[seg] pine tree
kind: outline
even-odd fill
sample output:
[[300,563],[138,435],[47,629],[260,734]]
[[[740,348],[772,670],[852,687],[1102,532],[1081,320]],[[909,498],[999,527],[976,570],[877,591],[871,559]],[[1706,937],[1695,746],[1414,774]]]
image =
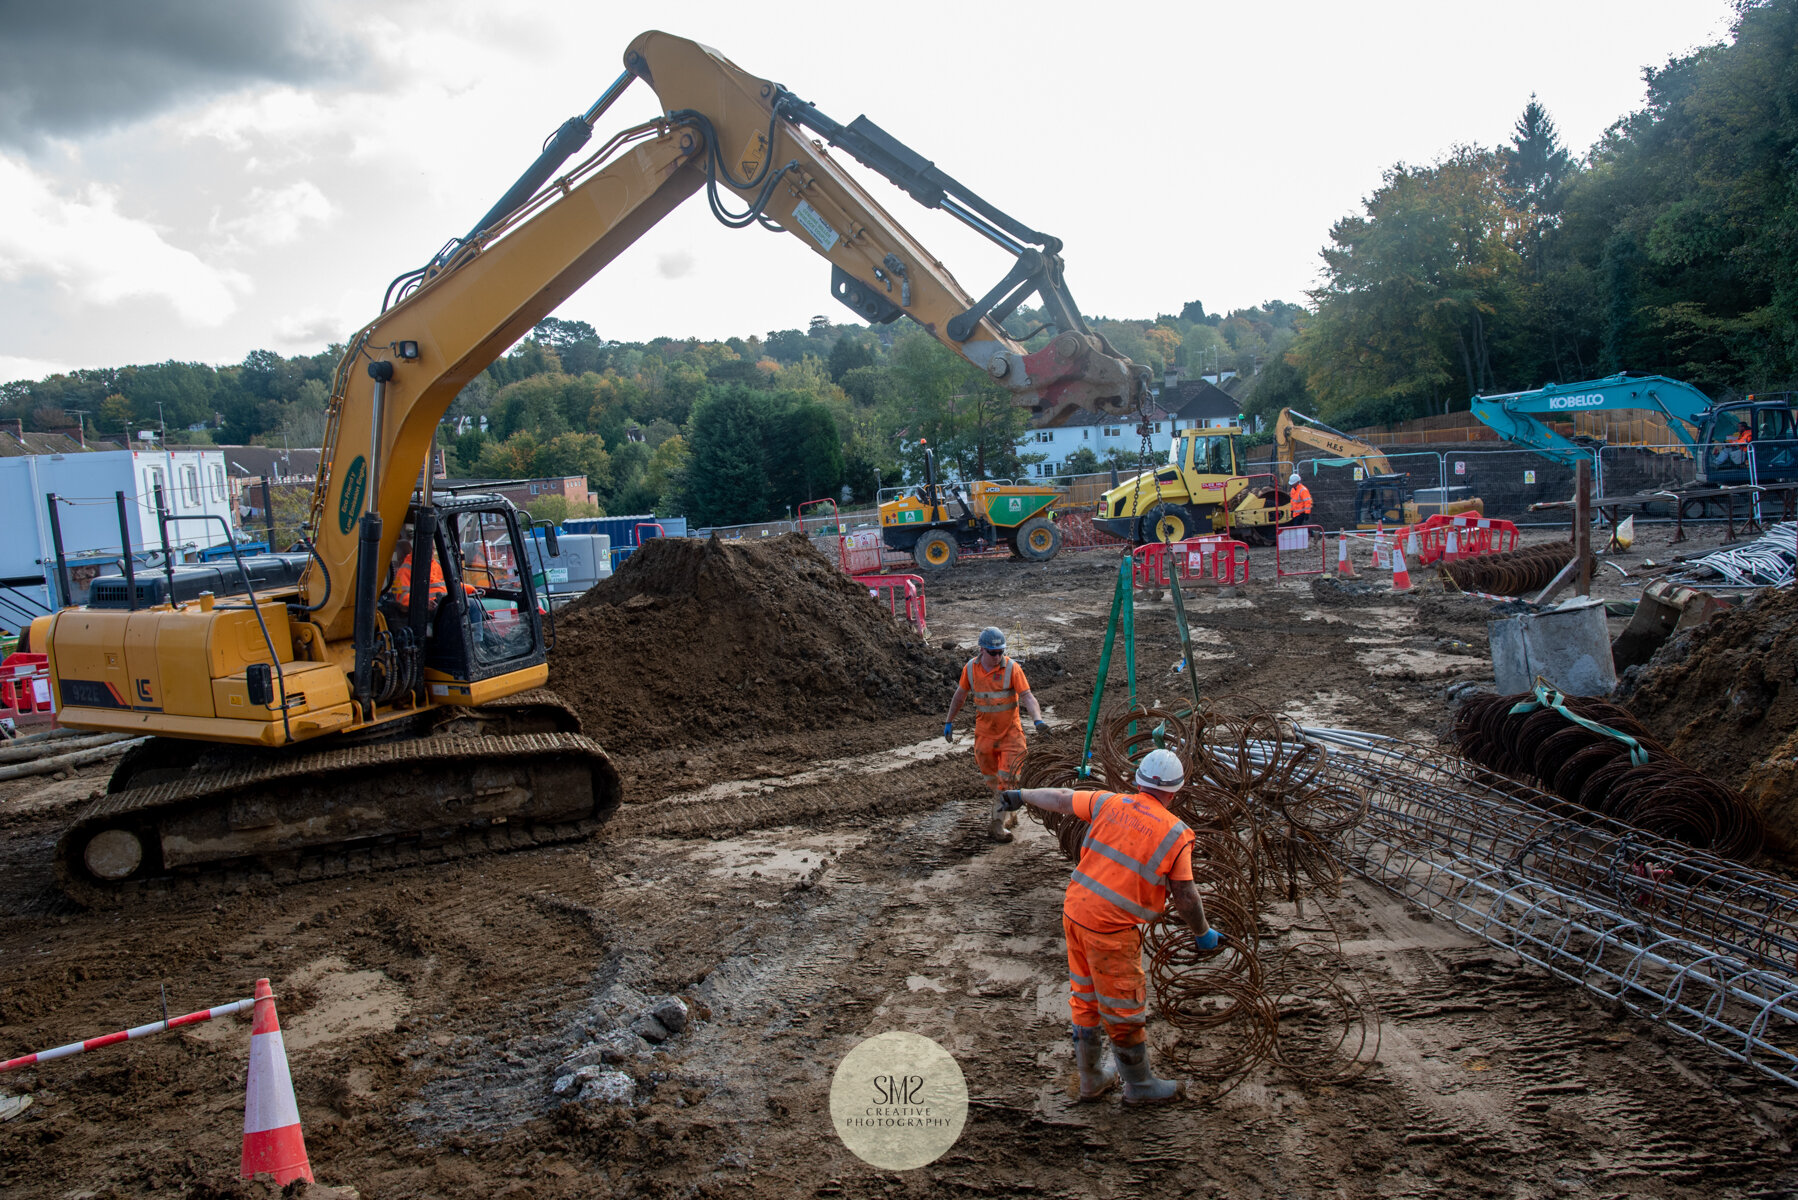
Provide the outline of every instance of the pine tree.
[[1512,146],[1503,150],[1505,184],[1513,194],[1515,207],[1535,214],[1540,218],[1554,218],[1561,212],[1561,184],[1574,169],[1573,159],[1559,143],[1558,129],[1533,92],[1528,104],[1514,126]]

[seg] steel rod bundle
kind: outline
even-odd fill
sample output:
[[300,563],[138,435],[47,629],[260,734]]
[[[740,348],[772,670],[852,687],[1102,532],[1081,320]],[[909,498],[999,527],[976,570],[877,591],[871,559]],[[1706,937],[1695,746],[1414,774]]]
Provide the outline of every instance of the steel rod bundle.
[[[1739,793],[1704,776],[1677,759],[1626,710],[1597,698],[1566,697],[1562,709],[1533,703],[1538,697],[1526,695],[1472,697],[1458,711],[1454,737],[1463,756],[1506,776],[1531,780],[1570,804],[1729,858],[1750,858],[1760,850],[1763,835],[1762,824]],[[1601,726],[1602,730],[1577,723],[1573,717]]]
[[[1095,780],[1077,779],[1078,755],[1047,747],[1031,751],[1019,768],[1020,785],[1133,791],[1134,763],[1158,745],[1175,750],[1188,765],[1188,782],[1168,807],[1195,831],[1194,876],[1210,918],[1231,940],[1214,952],[1199,953],[1183,923],[1167,915],[1144,931],[1156,1011],[1182,1035],[1171,1053],[1185,1073],[1208,1084],[1214,1097],[1229,1091],[1262,1062],[1272,1061],[1309,1082],[1342,1082],[1357,1076],[1377,1058],[1380,1026],[1368,992],[1342,954],[1339,936],[1313,933],[1287,944],[1261,941],[1260,928],[1271,904],[1290,901],[1300,913],[1308,890],[1335,887],[1342,877],[1329,841],[1355,823],[1366,806],[1363,794],[1325,777],[1328,751],[1303,739],[1291,722],[1264,711],[1222,720],[1137,706],[1101,721],[1094,748]],[[1071,861],[1078,859],[1087,824],[1074,818],[1032,810]],[[1263,755],[1244,750],[1253,744],[1279,748]]]
[[1466,557],[1440,564],[1439,572],[1461,590],[1516,596],[1538,591],[1547,586],[1574,557],[1575,549],[1571,542],[1552,542],[1525,547],[1503,553]]
[[1346,865],[1392,892],[1570,982],[1792,1086],[1798,1086],[1798,886],[1608,819],[1592,817],[1524,784],[1501,782],[1471,763],[1400,743],[1347,732],[1311,729],[1307,740],[1334,748],[1324,772],[1343,787],[1365,789],[1370,805],[1364,819],[1331,835],[1331,844]]

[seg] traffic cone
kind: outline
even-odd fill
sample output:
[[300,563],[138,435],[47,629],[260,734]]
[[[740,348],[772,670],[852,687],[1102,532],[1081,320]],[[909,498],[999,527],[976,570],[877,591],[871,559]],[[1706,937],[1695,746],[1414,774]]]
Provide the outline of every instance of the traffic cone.
[[1451,525],[1447,530],[1445,550],[1442,561],[1449,563],[1458,561],[1461,556],[1454,526]]
[[1339,576],[1347,578],[1359,578],[1349,555],[1348,542],[1347,537],[1339,537],[1338,541],[1339,549],[1339,554],[1337,570]]
[[1393,571],[1392,582],[1394,591],[1404,591],[1411,589],[1411,581],[1403,550],[1398,547],[1394,547],[1393,554]]
[[267,978],[256,981],[254,1015],[248,1074],[241,1167],[241,1176],[246,1179],[265,1172],[282,1186],[296,1179],[313,1182],[272,991]]
[[1416,559],[1421,559],[1421,549],[1417,531],[1415,526],[1407,526],[1408,536],[1404,551]]

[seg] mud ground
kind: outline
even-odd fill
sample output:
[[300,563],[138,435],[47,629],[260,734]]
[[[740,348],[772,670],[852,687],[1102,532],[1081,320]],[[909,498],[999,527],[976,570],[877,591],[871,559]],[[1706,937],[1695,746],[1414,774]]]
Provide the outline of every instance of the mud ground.
[[[1058,900],[1067,872],[1042,828],[1026,821],[1011,845],[986,843],[983,798],[966,735],[945,746],[938,717],[908,712],[826,731],[795,724],[642,750],[621,763],[629,801],[602,833],[582,844],[116,913],[79,911],[54,892],[48,854],[63,821],[106,773],[0,785],[0,1058],[155,1019],[162,984],[172,1013],[246,996],[258,975],[275,980],[308,1147],[318,1178],[375,1197],[769,1196],[1722,1197],[1792,1195],[1798,1095],[1624,1016],[1360,883],[1324,905],[1382,1010],[1380,1063],[1352,1085],[1306,1088],[1269,1066],[1219,1102],[1147,1113],[1069,1104],[1061,1089],[1070,1068]],[[1280,707],[1304,719],[1428,739],[1446,723],[1454,696],[1488,678],[1484,605],[1425,584],[1408,597],[1272,577],[1271,552],[1259,551],[1241,594],[1188,593],[1201,645],[1194,665],[1207,694]],[[1,1076],[0,1089],[33,1097],[31,1109],[0,1127],[0,1190],[10,1197],[271,1196],[275,1188],[236,1181],[249,1024],[224,1021]],[[966,647],[984,624],[1004,626],[1063,739],[1088,702],[1117,559],[1093,552],[1034,567],[1001,560],[965,565],[929,583],[930,641]],[[930,1167],[897,1175],[868,1168],[834,1138],[826,1107],[833,1068],[860,1039],[892,1028],[931,1036],[956,1054],[974,1099],[960,1143]],[[697,1019],[684,1033],[622,1065],[636,1080],[636,1104],[564,1103],[550,1091],[558,1070],[625,990],[687,996]],[[1172,699],[1183,686],[1167,600],[1138,607],[1143,694]],[[1651,528],[1622,565],[1669,553]],[[1627,598],[1631,583],[1604,567],[1598,594]]]

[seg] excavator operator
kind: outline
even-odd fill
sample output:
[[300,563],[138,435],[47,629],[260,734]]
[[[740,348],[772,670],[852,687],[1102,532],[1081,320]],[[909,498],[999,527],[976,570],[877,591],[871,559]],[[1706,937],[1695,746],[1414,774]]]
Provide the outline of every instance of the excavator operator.
[[[401,610],[409,609],[412,590],[413,560],[413,545],[409,534],[402,534],[396,545],[395,554],[396,565],[392,578],[392,592]],[[434,555],[431,560],[430,577],[428,589],[430,607],[434,609],[447,594],[447,583],[438,559]]]
[[1734,423],[1736,427],[1715,450],[1715,463],[1720,466],[1727,465],[1746,466],[1747,447],[1752,438],[1752,428],[1748,420],[1725,413],[1719,421],[1718,434],[1723,432],[1722,422],[1726,420]]

